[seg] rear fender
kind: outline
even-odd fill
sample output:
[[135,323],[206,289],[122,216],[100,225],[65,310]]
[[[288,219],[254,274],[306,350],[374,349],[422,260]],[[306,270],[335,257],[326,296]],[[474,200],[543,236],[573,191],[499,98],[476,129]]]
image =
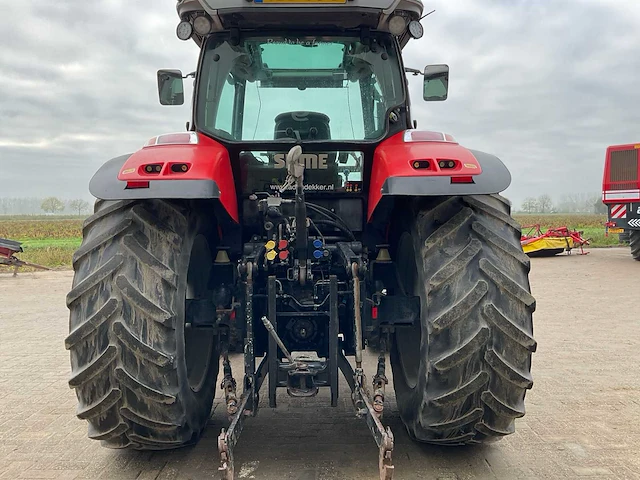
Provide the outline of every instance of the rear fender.
[[[218,199],[231,218],[238,224],[238,207],[234,180],[228,152],[224,146],[205,136],[192,132],[162,135],[152,139],[140,150],[134,153],[114,158],[108,161],[95,173],[90,182],[89,189],[92,195],[104,200],[151,199]],[[159,166],[160,171],[147,172],[148,165]],[[181,165],[186,165],[186,171],[181,171]]]
[[[405,196],[429,196],[495,194],[504,191],[511,183],[511,173],[497,156],[478,151],[466,149],[460,145],[449,135],[437,132],[407,130],[391,137],[380,144],[374,153],[368,204],[368,221],[370,222],[376,209],[384,197]],[[444,162],[445,168],[441,168],[440,162]],[[454,168],[446,168],[453,162]]]

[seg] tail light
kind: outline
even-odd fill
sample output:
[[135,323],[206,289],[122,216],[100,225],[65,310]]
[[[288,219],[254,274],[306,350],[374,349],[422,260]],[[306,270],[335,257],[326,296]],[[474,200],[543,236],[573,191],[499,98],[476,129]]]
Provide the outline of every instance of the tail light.
[[150,183],[148,182],[150,181],[128,181],[126,187],[126,189],[149,188]]
[[454,176],[456,177],[451,177],[451,183],[454,184],[470,184],[474,183],[473,177],[471,176]]

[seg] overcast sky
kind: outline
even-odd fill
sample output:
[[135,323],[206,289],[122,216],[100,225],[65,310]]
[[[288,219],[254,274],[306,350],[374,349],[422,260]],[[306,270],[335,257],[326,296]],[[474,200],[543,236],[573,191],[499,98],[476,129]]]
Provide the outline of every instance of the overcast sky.
[[[439,130],[453,134],[462,145],[498,155],[512,172],[513,182],[505,193],[518,207],[525,196],[549,193],[556,198],[565,192],[600,192],[605,147],[610,144],[640,142],[640,3],[636,0],[425,0],[425,11],[437,10],[423,21],[426,36],[405,48],[406,65],[418,68],[430,63],[448,63],[451,68],[449,100],[441,103],[422,103],[420,78],[411,76],[414,114],[421,128]],[[162,67],[193,71],[198,53],[194,42],[182,42],[175,37],[177,18],[174,0],[55,0],[0,1],[0,197],[57,195],[66,198],[83,197],[89,199],[88,183],[95,170],[109,158],[137,150],[146,140],[159,133],[184,130],[190,107],[162,107],[157,102],[156,71]]]

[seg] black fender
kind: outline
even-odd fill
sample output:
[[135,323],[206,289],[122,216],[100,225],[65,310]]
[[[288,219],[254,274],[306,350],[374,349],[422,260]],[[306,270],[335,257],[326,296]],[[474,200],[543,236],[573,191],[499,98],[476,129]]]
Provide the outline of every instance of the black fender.
[[117,178],[125,163],[133,154],[126,154],[112,159],[104,163],[96,172],[91,179],[89,185],[89,191],[94,197],[104,200],[153,199],[220,199],[220,189],[215,181],[206,179],[196,180],[185,180],[173,179],[169,181],[149,181],[149,188],[135,188],[127,189],[127,182]]
[[478,161],[482,169],[482,174],[472,176],[475,183],[468,183],[452,184],[449,176],[413,176],[391,177],[387,178],[382,187],[382,196],[421,196],[442,196],[492,194],[500,193],[508,188],[511,182],[511,174],[505,165],[497,156],[480,151],[468,149]]

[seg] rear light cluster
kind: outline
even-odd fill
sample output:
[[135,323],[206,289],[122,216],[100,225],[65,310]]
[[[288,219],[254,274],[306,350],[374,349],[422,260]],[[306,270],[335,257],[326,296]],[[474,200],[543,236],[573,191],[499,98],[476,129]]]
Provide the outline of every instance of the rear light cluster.
[[[148,164],[140,166],[140,174],[145,175],[159,175],[163,170],[165,164],[161,163],[155,163],[153,164]],[[174,173],[176,174],[188,172],[190,168],[190,164],[186,163],[172,163],[168,165],[165,174]]]
[[145,173],[152,174],[158,174],[161,172],[162,168],[162,164],[149,164],[143,167],[143,169]]
[[436,163],[440,170],[451,170],[451,175],[450,180],[452,184],[473,184],[474,182],[473,176],[469,175],[455,175],[454,171],[460,169],[460,162],[456,160],[441,159],[436,161],[430,160],[415,160],[411,161],[411,166],[416,170],[431,170],[436,171],[435,165]]
[[439,159],[438,164],[441,169],[450,169],[454,168],[458,165],[458,161],[448,160],[440,160]]
[[436,163],[440,170],[445,170],[458,169],[460,166],[460,162],[456,160],[444,159],[438,159],[437,161],[426,159],[421,159],[419,160],[412,160],[411,164],[414,169],[428,169],[437,170],[436,168],[432,168]]
[[430,169],[432,163],[428,160],[416,160],[412,162],[412,165],[414,169]]

